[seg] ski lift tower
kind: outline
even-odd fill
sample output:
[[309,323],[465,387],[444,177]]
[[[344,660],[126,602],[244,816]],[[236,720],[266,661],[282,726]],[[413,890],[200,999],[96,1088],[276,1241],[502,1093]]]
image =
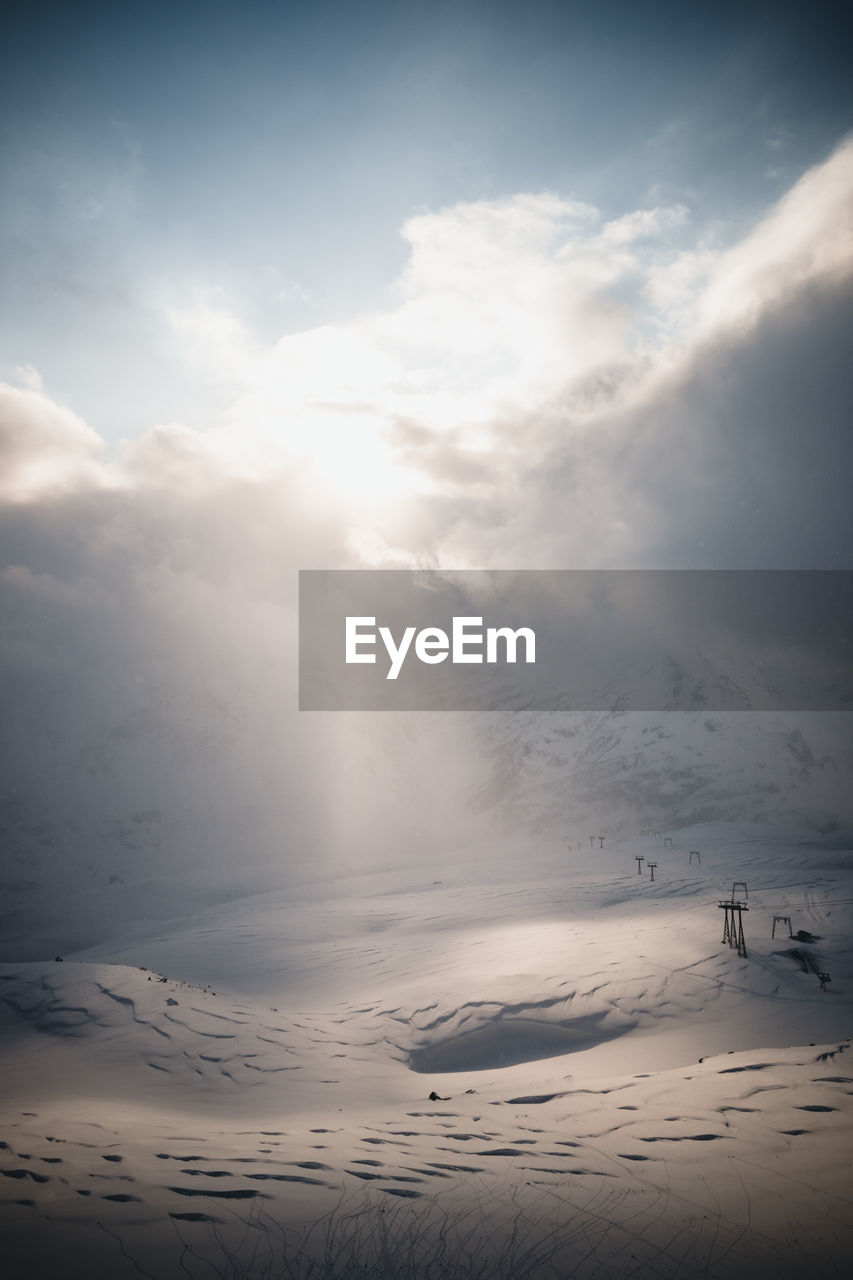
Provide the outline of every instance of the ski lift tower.
[[[731,948],[736,950],[739,956],[747,959],[747,954],[742,923],[742,912],[750,909],[745,902],[733,899],[718,902],[719,908],[725,911],[725,920],[722,941],[727,942]],[[735,913],[737,913],[737,923],[735,919]]]

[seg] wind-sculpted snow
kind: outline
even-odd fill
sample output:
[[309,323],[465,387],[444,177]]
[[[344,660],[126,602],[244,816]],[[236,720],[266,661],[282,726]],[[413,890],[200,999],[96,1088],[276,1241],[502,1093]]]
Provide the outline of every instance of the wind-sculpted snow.
[[112,1059],[119,1052],[126,1056],[123,1077],[137,1076],[143,1089],[145,1068],[167,1073],[202,1095],[225,1079],[249,1089],[265,1074],[302,1070],[304,1053],[286,1042],[302,1045],[303,1031],[295,1031],[280,1014],[218,1001],[214,993],[138,969],[68,962],[41,965],[4,966],[0,972],[0,1007],[5,1008],[5,1022],[16,1021],[59,1041],[45,1050],[61,1056],[63,1039],[86,1040],[86,1061],[91,1065],[103,1054]]
[[[471,1018],[462,1011],[460,1016],[461,1028],[455,1031],[447,1030],[440,1040],[426,1043],[409,1051],[409,1063],[419,1073],[435,1073],[491,1069],[571,1053],[619,1035],[626,1027],[604,1027],[605,1013],[568,1017],[558,1022],[537,1018],[537,1005],[530,1005],[526,1016],[515,1009],[491,1008],[487,1017],[477,1018],[472,1025],[465,1025]],[[539,1007],[553,1007],[554,1001],[543,1001]]]
[[[677,1275],[679,1266],[711,1276],[793,1274],[792,1264],[842,1267],[849,1246],[849,1154],[853,1076],[825,1077],[820,1059],[853,1054],[851,1041],[781,1052],[761,1064],[774,1085],[755,1098],[749,1054],[720,1058],[656,1075],[615,1077],[603,1087],[584,1080],[543,1097],[507,1097],[499,1082],[408,1113],[397,1105],[375,1106],[331,1129],[295,1120],[282,1129],[194,1121],[188,1116],[129,1108],[114,1112],[105,1125],[94,1102],[72,1110],[50,1103],[36,1112],[4,1111],[0,1174],[8,1184],[0,1208],[14,1246],[26,1222],[43,1224],[37,1256],[58,1257],[62,1245],[75,1244],[63,1274],[82,1275],[95,1257],[114,1275],[180,1276],[172,1222],[185,1224],[177,1238],[192,1250],[182,1263],[193,1277],[239,1253],[249,1223],[267,1265],[277,1255],[279,1271],[246,1268],[245,1274],[309,1274],[307,1259],[317,1253],[291,1225],[317,1219],[319,1252],[350,1217],[364,1226],[389,1197],[418,1203],[422,1216],[396,1223],[401,1242],[423,1230],[422,1248],[475,1234],[481,1261],[511,1237],[521,1214],[536,1276],[620,1276],[629,1259],[637,1275]],[[796,1114],[808,1114],[808,1122],[789,1124]]]
[[[853,1246],[853,1194],[848,1157],[853,1134],[853,870],[837,841],[770,830],[719,826],[621,839],[602,849],[504,845],[398,878],[383,874],[293,902],[276,893],[216,908],[102,952],[0,967],[3,1103],[0,1113],[0,1216],[8,1274],[199,1279],[211,1275],[299,1277],[396,1274],[425,1280],[470,1276],[539,1280],[708,1276],[713,1280],[844,1272]],[[720,901],[738,880],[748,883],[747,957],[721,943]],[[775,914],[790,915],[796,940],[770,932]],[[655,880],[637,872],[637,857],[658,862]],[[792,949],[811,957],[806,969],[791,958]]]

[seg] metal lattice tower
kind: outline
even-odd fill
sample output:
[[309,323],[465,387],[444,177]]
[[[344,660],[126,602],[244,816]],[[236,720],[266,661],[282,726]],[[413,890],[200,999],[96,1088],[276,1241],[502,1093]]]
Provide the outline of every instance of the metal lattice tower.
[[748,898],[747,882],[744,880],[734,880],[732,887],[732,901],[734,901],[738,887],[743,888],[743,895],[745,899]]
[[644,856],[640,855],[635,855],[635,860],[637,861],[638,867],[637,875],[640,876],[642,873],[642,864],[644,860]]
[[696,850],[691,850],[689,854],[689,864],[692,864],[694,857],[701,863],[701,855],[700,851]]
[[650,871],[650,879],[653,883],[655,878],[654,871],[658,864],[650,861],[646,863]]
[[724,922],[724,928],[721,942],[731,945],[731,923],[729,903],[724,901],[718,905],[725,911]]
[[[742,912],[749,910],[748,904],[734,899],[719,902],[719,908],[724,910],[725,914],[722,942],[727,943],[732,949],[736,949],[739,956],[747,959],[747,953],[742,922]],[[735,921],[735,913],[737,913],[737,921]]]
[[771,938],[775,938],[775,931],[777,923],[782,924],[787,924],[788,928],[788,937],[791,938],[793,937],[791,917],[787,915],[774,915]]

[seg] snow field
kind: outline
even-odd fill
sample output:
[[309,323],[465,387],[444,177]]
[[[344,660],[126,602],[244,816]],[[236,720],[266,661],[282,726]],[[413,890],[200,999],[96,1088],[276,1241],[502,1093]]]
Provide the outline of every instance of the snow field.
[[[277,893],[235,902],[58,960],[0,966],[3,1086],[0,1220],[13,1275],[89,1274],[174,1276],[279,1275],[751,1276],[800,1274],[806,1265],[841,1275],[853,1249],[851,945],[853,859],[837,841],[723,824],[665,836],[625,839],[605,849],[567,850],[569,840],[494,849],[396,877],[388,872],[307,888],[297,902]],[[716,904],[736,879],[748,880],[747,958],[721,944],[722,914]],[[770,938],[773,915],[783,911],[806,939]],[[655,881],[637,873],[636,854],[658,861]],[[833,977],[825,992],[802,955]]]

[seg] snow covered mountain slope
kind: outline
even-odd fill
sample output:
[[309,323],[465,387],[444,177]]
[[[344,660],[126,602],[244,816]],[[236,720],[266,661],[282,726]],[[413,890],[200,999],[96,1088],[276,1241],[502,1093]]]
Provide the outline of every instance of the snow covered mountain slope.
[[[508,838],[488,846],[441,849],[420,867],[338,878],[220,905],[54,960],[0,966],[3,1082],[0,1221],[13,1275],[98,1274],[170,1277],[351,1275],[540,1277],[793,1276],[810,1266],[841,1276],[853,1246],[853,1193],[848,1160],[853,1127],[853,851],[840,837],[744,824],[709,824],[671,833],[606,838],[604,848]],[[721,942],[723,900],[739,882],[747,956]]]
[[709,821],[739,820],[812,826],[817,832],[838,829],[853,822],[853,803],[849,781],[853,773],[853,725],[850,713],[744,712],[603,713],[499,716],[482,717],[482,746],[492,762],[492,777],[478,798],[481,805],[533,830],[571,835],[577,826],[595,834],[648,827],[673,828]]
[[115,929],[195,911],[209,903],[357,871],[419,866],[451,843],[492,844],[506,833],[586,843],[588,835],[674,829],[698,822],[735,820],[806,827],[818,833],[853,827],[853,718],[850,713],[588,713],[348,716],[310,721],[304,758],[296,763],[278,747],[287,727],[272,707],[260,736],[257,722],[232,724],[221,741],[209,742],[204,719],[176,736],[166,708],[155,722],[138,723],[131,714],[102,724],[96,764],[57,738],[42,771],[29,770],[31,790],[10,788],[1,799],[0,958],[21,960],[46,954],[33,942],[46,927],[49,950],[70,951],[94,943]]

